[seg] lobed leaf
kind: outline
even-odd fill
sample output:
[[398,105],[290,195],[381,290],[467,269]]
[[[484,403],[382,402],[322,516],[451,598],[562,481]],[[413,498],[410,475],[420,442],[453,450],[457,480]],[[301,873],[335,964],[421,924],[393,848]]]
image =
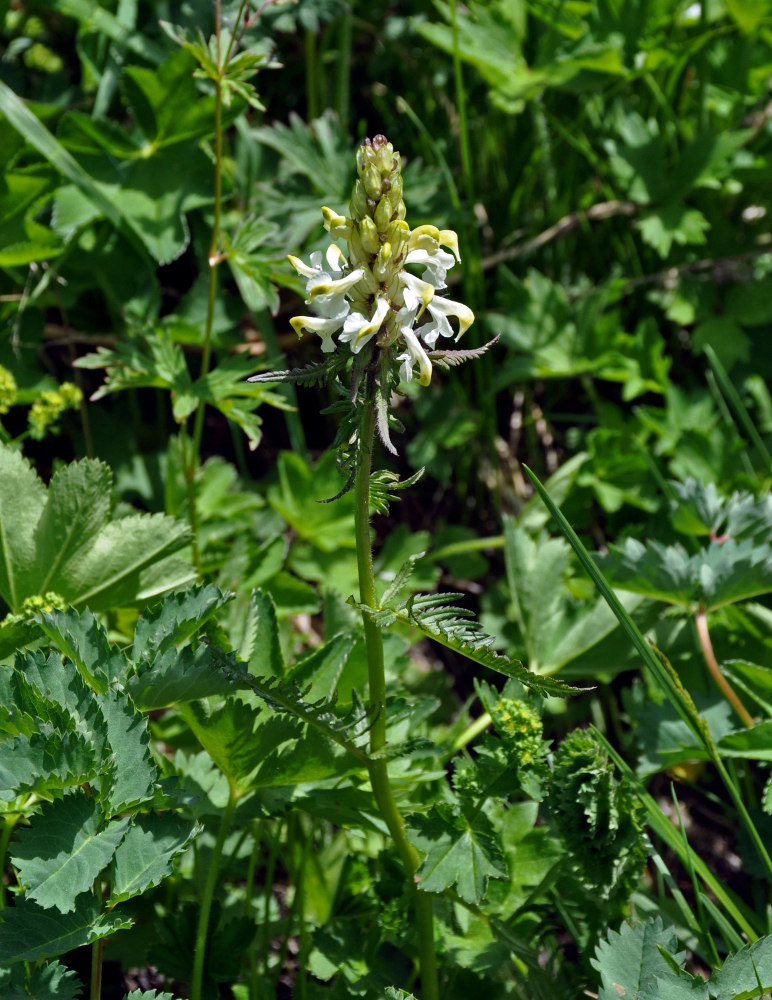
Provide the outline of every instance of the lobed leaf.
[[152,814],[136,817],[114,854],[110,879],[111,891],[107,905],[111,907],[157,885],[172,872],[172,862],[188,845],[199,829],[171,813]]

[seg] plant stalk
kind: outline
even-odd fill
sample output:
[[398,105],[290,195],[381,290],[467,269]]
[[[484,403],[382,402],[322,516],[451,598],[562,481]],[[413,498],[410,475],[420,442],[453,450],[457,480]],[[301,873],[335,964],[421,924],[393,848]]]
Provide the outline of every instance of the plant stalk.
[[723,674],[714,652],[708,628],[706,613],[704,609],[699,609],[695,615],[695,622],[700,645],[708,669],[715,682],[745,725],[749,727],[753,726],[754,722],[752,717],[740,699]]
[[90,1000],[101,1000],[104,939],[100,938],[92,944],[91,953],[91,969]]
[[[415,883],[419,861],[417,853],[407,839],[404,820],[393,797],[386,760],[376,759],[369,762],[368,769],[376,803],[391,835],[409,879],[413,893],[418,935],[420,969],[423,1000],[440,1000],[433,930],[433,909],[430,895],[419,890]],[[366,392],[361,414],[358,465],[354,488],[356,545],[359,581],[360,601],[370,607],[377,607],[370,533],[369,510],[369,490],[374,440],[375,414],[370,394]],[[370,732],[370,752],[374,753],[383,747],[386,740],[384,651],[380,629],[363,613],[363,621],[368,667],[370,712],[376,713]]]
[[218,881],[220,861],[237,802],[237,798],[231,788],[228,801],[222,816],[220,826],[210,862],[209,869],[202,899],[196,936],[193,972],[190,988],[190,1000],[202,1000],[203,976],[206,957],[210,914],[215,891]]

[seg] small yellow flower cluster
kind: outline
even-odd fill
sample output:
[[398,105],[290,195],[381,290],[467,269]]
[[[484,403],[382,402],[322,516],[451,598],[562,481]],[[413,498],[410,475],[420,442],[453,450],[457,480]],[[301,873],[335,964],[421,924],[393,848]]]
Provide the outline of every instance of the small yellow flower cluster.
[[4,367],[0,365],[0,415],[7,413],[16,401],[18,393],[18,389],[16,381],[12,373]]
[[56,592],[51,591],[41,595],[31,595],[25,599],[17,613],[7,615],[0,625],[4,627],[9,625],[27,621],[37,614],[50,612],[54,610],[65,610],[68,602]]
[[64,382],[57,390],[46,391],[33,402],[28,416],[30,436],[37,440],[41,440],[47,433],[56,433],[56,423],[67,409],[76,409],[80,406],[82,399],[82,391],[73,383]]
[[[470,308],[436,293],[446,288],[445,274],[460,259],[456,232],[426,225],[411,230],[405,219],[406,210],[402,195],[401,158],[384,136],[378,135],[372,140],[367,139],[357,152],[358,177],[349,207],[350,216],[340,216],[327,207],[322,209],[325,226],[334,242],[328,247],[323,267],[321,252],[312,254],[309,266],[293,255],[288,258],[299,275],[306,279],[307,302],[317,315],[294,317],[290,323],[300,336],[306,329],[321,335],[323,352],[331,352],[344,342],[356,356],[372,339],[382,354],[399,361],[401,377],[408,381],[417,366],[419,383],[426,386],[431,379],[432,365],[426,349],[434,350],[439,337],[455,336],[449,318],[456,317],[459,338],[475,319]],[[407,264],[423,269],[421,278],[408,271]],[[340,240],[348,245],[348,258],[336,244]],[[428,312],[428,321],[418,323]]]
[[491,714],[497,730],[515,752],[521,765],[528,765],[538,758],[541,749],[543,736],[543,724],[538,712],[525,702],[509,698],[503,698],[498,701]]

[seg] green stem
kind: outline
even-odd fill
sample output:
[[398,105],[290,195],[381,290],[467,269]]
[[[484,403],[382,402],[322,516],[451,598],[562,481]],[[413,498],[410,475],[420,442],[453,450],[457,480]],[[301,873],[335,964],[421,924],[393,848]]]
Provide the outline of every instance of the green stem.
[[193,971],[190,987],[190,1000],[202,1000],[203,979],[211,909],[219,874],[219,867],[225,841],[228,834],[237,802],[236,796],[231,788],[228,801],[222,816],[219,830],[212,854],[201,904],[196,937]]
[[15,825],[20,815],[19,813],[14,817],[9,814],[4,817],[0,829],[0,911],[4,910],[6,903],[6,893],[3,875],[5,871],[8,845]]
[[[369,762],[368,769],[376,803],[391,835],[410,882],[416,915],[423,1000],[439,1000],[439,991],[436,955],[434,945],[432,901],[430,895],[417,889],[415,882],[419,861],[417,853],[407,839],[404,822],[393,796],[386,760],[376,759]],[[365,393],[360,424],[360,449],[354,491],[356,548],[359,578],[360,601],[371,608],[377,606],[370,534],[369,511],[369,490],[375,422],[374,408],[369,393]],[[386,737],[385,698],[386,689],[383,644],[380,629],[363,613],[363,621],[368,667],[370,711],[376,714],[370,733],[370,751],[375,752],[384,745]]]
[[491,715],[486,711],[467,726],[465,730],[456,737],[451,746],[451,752],[455,753],[464,748],[491,725],[492,721]]
[[101,938],[92,944],[91,955],[91,973],[90,1000],[101,1000],[104,938]]

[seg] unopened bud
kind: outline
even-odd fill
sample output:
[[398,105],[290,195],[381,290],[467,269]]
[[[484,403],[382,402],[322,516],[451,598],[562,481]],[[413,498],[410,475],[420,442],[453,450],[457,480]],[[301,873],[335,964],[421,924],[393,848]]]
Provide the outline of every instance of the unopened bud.
[[381,177],[377,169],[374,165],[368,165],[363,172],[362,178],[365,190],[367,194],[370,198],[379,199],[382,193]]
[[359,232],[363,247],[369,254],[378,254],[381,244],[379,238],[378,231],[372,219],[368,217],[364,217],[359,224]]
[[389,142],[378,149],[375,159],[375,164],[379,171],[383,176],[387,176],[391,174],[394,168],[393,148]]
[[385,232],[392,218],[393,210],[389,199],[387,195],[379,201],[374,213],[374,219],[375,225],[380,232]]

